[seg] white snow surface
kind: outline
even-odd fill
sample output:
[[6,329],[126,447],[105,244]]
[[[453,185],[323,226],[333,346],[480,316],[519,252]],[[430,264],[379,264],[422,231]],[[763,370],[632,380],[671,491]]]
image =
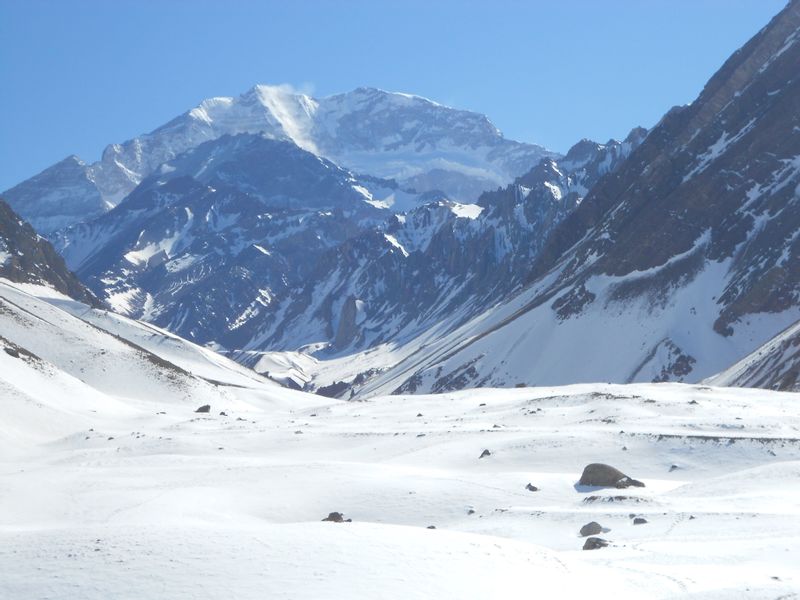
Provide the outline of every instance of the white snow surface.
[[450,207],[452,211],[456,216],[472,220],[477,219],[483,210],[483,207],[475,204],[466,204],[452,203]]
[[[19,358],[0,350],[0,598],[294,598],[575,598],[790,598],[800,592],[796,557],[800,547],[800,407],[796,394],[675,384],[581,385],[548,388],[478,389],[442,395],[377,397],[367,401],[343,402],[286,390],[216,355],[155,328],[85,307],[44,288],[0,283],[0,346],[19,348]],[[643,481],[647,487],[618,490],[575,486],[584,464],[604,461]],[[593,519],[607,529],[608,548],[583,552],[579,528]],[[351,523],[320,522],[332,510],[344,513]],[[647,518],[648,524],[633,525],[631,515]],[[207,414],[193,411],[205,402],[212,406]]]

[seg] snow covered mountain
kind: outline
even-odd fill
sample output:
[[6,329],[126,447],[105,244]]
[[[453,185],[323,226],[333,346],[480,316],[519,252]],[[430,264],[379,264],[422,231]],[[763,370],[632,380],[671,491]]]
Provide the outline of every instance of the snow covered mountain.
[[[55,172],[75,190],[92,181],[102,202],[116,207],[50,236],[93,291],[127,316],[144,319],[195,341],[215,347],[264,372],[284,362],[300,375],[292,381],[339,395],[448,390],[477,385],[559,384],[576,381],[699,381],[729,367],[798,319],[800,290],[798,186],[800,146],[798,115],[798,2],[793,2],[716,73],[693,104],[671,110],[651,132],[636,129],[622,142],[579,142],[563,157],[532,158],[529,149],[504,140],[484,117],[439,106],[425,99],[367,89],[319,100],[262,85],[235,99],[213,99],[141,138],[108,149],[102,162],[83,167],[74,160]],[[521,173],[513,182],[466,204],[436,192],[413,193],[408,160],[429,174],[440,168],[427,159],[458,149],[458,164],[504,165]],[[304,356],[277,357],[272,351],[300,351]],[[336,162],[371,173],[359,176]]]
[[49,286],[58,291],[75,299],[94,305],[98,305],[97,299],[85,288],[74,274],[68,270],[62,257],[56,252],[48,241],[36,234],[32,227],[21,219],[4,201],[0,200],[0,278],[19,283],[26,283]]
[[645,131],[637,129],[622,143],[612,140],[603,145],[584,140],[573,148],[562,163],[547,158],[508,187],[483,194],[476,205],[459,205],[442,199],[388,220],[382,228],[373,228],[326,253],[317,264],[306,285],[289,299],[278,327],[261,333],[243,348],[248,350],[291,349],[324,341],[338,354],[365,349],[384,343],[401,343],[435,326],[440,333],[476,315],[518,290],[525,282],[533,262],[551,231],[578,206],[587,188],[605,174],[614,170],[643,138]]
[[[483,195],[478,205],[462,205],[433,193],[418,195],[403,191],[391,181],[356,176],[290,142],[249,134],[226,136],[205,143],[164,164],[112,211],[53,235],[68,263],[96,293],[125,315],[151,321],[191,340],[231,351],[246,364],[256,365],[264,351],[295,350],[307,346],[328,356],[366,349],[377,344],[409,339],[448,317],[452,328],[501,300],[524,283],[531,264],[551,230],[578,205],[588,186],[618,166],[643,137],[643,130],[635,130],[626,141],[597,144],[584,140],[569,152],[563,165],[547,158],[511,186]],[[399,216],[393,212],[396,206],[413,209]]]
[[401,191],[391,182],[370,178],[356,180],[352,174],[288,141],[273,140],[260,135],[242,134],[209,141],[165,164],[114,209],[86,223],[73,226],[55,236],[59,249],[82,278],[117,310],[129,316],[145,318],[196,341],[220,343],[238,339],[256,323],[276,320],[281,301],[293,290],[305,283],[321,254],[385,220],[393,212],[385,207],[397,203],[419,203],[419,196]]
[[[0,200],[0,598],[366,600],[586,598],[620,599],[800,598],[800,410],[800,0],[795,0],[720,69],[693,104],[672,110],[650,131],[635,128],[623,142],[581,140],[564,157],[528,157],[527,149],[498,137],[486,120],[416,98],[365,89],[319,101],[276,88],[257,88],[237,99],[214,99],[151,134],[108,150],[102,162],[88,166],[70,157],[12,193],[54,245]],[[474,202],[457,201],[492,183]]]
[[582,381],[698,381],[723,370],[766,342],[800,317],[800,116],[800,3],[794,1],[723,65],[692,104],[671,110],[615,172],[599,180],[576,209],[554,230],[538,257],[524,291],[449,334],[432,339],[424,336],[392,355],[401,359],[362,388],[363,394],[454,389],[465,386],[528,384],[540,385]]
[[[3,434],[26,432],[48,435],[61,426],[70,427],[72,418],[81,413],[125,410],[124,402],[162,398],[176,408],[191,412],[208,402],[219,410],[260,397],[266,401],[292,392],[246,368],[162,330],[74,300],[45,285],[13,283],[3,279],[0,283],[0,346],[4,347],[0,384],[4,401],[25,410],[6,415]],[[101,439],[100,432],[94,432],[93,438]]]
[[450,108],[420,97],[362,87],[351,92],[318,99],[294,92],[285,87],[258,85],[236,98],[224,97],[210,99],[153,131],[104,150],[101,160],[88,166],[72,156],[2,194],[9,203],[42,233],[49,233],[104,212],[117,204],[159,166],[206,142],[223,136],[250,133],[294,141],[300,147],[358,173],[396,180],[403,187],[422,192],[439,190],[462,202],[474,201],[482,191],[506,184],[544,157],[557,155],[538,146],[505,139],[484,115]]
[[37,175],[8,190],[1,196],[40,233],[47,234],[71,223],[78,222],[92,218],[107,211],[111,206],[101,195],[86,164],[77,157],[73,155],[46,169]]

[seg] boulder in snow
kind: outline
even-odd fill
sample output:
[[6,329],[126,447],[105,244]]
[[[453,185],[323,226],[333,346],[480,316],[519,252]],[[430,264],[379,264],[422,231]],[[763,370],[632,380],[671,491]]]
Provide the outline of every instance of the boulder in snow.
[[581,527],[580,532],[580,537],[594,536],[598,534],[603,532],[603,528],[598,522],[592,521]]
[[346,522],[352,522],[352,519],[344,519],[343,513],[336,512],[332,512],[325,518],[321,521],[326,521],[339,523]]
[[625,488],[633,486],[636,487],[645,487],[643,483],[637,480],[631,478],[612,466],[599,463],[594,463],[586,466],[578,483],[580,485],[600,487],[606,487]]
[[584,544],[583,550],[590,550],[599,549],[605,547],[609,545],[608,541],[604,539],[596,537],[589,537]]

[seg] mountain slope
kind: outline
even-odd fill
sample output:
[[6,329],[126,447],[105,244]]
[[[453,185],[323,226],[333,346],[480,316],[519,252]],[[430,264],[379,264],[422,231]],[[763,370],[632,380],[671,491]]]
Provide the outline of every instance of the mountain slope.
[[68,270],[63,259],[53,248],[50,242],[38,236],[31,226],[20,218],[4,201],[0,199],[0,277],[14,282],[46,285],[73,298],[96,306],[97,300],[81,283],[73,273]]
[[754,387],[790,391],[800,391],[800,321],[788,328],[724,371],[705,380],[711,385],[724,386]]
[[418,96],[385,92],[372,88],[360,88],[349,93],[336,95],[319,100],[315,121],[312,129],[313,141],[319,151],[336,162],[356,171],[394,179],[419,191],[440,190],[459,202],[471,202],[477,199],[481,192],[507,183],[544,157],[558,157],[539,146],[507,140],[485,116],[444,106]]
[[384,343],[402,343],[435,326],[442,333],[506,298],[524,283],[530,268],[551,231],[579,205],[587,188],[607,173],[615,170],[644,136],[644,130],[635,130],[624,143],[612,140],[604,145],[585,140],[576,145],[562,162],[546,159],[505,188],[483,194],[476,205],[459,205],[442,199],[388,220],[383,228],[369,230],[322,255],[305,286],[291,297],[280,321],[272,328],[262,331],[246,346],[247,350],[282,349],[294,350],[309,343],[329,342],[336,354],[362,350]]
[[[79,302],[42,285],[18,284],[0,279],[0,345],[4,348],[0,382],[4,399],[12,404],[23,398],[30,402],[22,414],[6,414],[6,424],[13,420],[12,430],[36,432],[43,423],[34,416],[38,412],[58,421],[58,413],[68,417],[85,411],[89,405],[96,412],[113,416],[116,410],[129,411],[121,405],[127,402],[150,402],[157,399],[189,413],[202,404],[209,403],[220,409],[244,405],[251,401],[268,401],[282,396],[295,397],[294,393],[231,361],[161,330]],[[40,429],[38,436],[58,427]]]
[[70,156],[43,171],[37,175],[13,187],[0,195],[40,233],[46,234],[76,222],[92,218],[108,210],[110,206],[103,198],[95,183],[87,165],[76,156]]
[[106,148],[100,161],[87,166],[73,156],[3,193],[12,207],[35,224],[39,231],[46,234],[106,211],[117,204],[160,165],[205,142],[224,136],[248,133],[290,140],[304,149],[357,172],[397,180],[402,186],[421,192],[440,190],[462,201],[474,201],[482,191],[510,182],[543,157],[557,155],[535,145],[506,140],[484,115],[450,108],[420,97],[367,88],[319,99],[295,93],[284,87],[258,85],[237,98],[223,97],[204,100],[200,105],[151,132]]
[[800,80],[796,66],[800,63],[800,4],[795,0],[720,69],[693,104],[670,111],[617,171],[598,181],[577,209],[557,227],[540,254],[530,276],[529,287],[516,298],[411,356],[376,380],[369,393],[387,393],[411,383],[420,391],[447,389],[448,381],[457,380],[459,385],[555,384],[570,381],[603,381],[700,380],[726,368],[800,318],[800,161]]

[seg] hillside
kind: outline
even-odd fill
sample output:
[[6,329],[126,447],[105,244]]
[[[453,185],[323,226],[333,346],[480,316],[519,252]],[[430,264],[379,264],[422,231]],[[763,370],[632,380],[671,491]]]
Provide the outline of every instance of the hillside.
[[731,366],[800,318],[800,168],[800,84],[796,67],[800,60],[800,3],[794,1],[723,65],[692,104],[670,110],[616,171],[598,181],[578,207],[557,226],[535,261],[525,290],[437,340],[419,339],[393,354],[402,359],[363,388],[365,395],[403,391],[439,391],[468,386],[548,385],[575,382],[699,381]]

